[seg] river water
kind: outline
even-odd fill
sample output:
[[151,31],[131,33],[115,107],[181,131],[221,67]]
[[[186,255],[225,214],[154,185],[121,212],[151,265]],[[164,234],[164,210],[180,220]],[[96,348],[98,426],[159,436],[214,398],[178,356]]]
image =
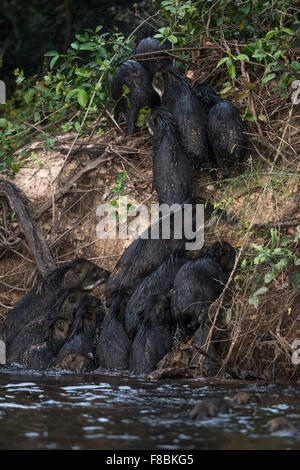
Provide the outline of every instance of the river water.
[[[11,368],[3,367],[0,371],[0,450],[46,449],[83,450],[93,449],[98,450],[153,450],[240,449],[300,449],[300,437],[287,435],[271,436],[266,434],[266,422],[273,417],[285,416],[300,432],[300,386],[289,386],[243,382],[217,382],[200,379],[191,379],[151,381],[128,374],[100,373],[76,374],[64,372],[52,372],[42,373],[31,371],[18,367]],[[190,418],[189,414],[194,405],[205,398],[232,396],[239,391],[258,392],[262,398],[262,403],[251,403],[240,406],[229,413],[218,415],[218,417],[195,421]]]

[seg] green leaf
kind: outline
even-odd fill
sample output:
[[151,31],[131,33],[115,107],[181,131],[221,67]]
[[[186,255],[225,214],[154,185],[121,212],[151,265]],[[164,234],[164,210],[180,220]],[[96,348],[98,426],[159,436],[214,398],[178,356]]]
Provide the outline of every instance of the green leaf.
[[5,119],[4,118],[0,118],[0,127],[5,128],[7,129],[8,127],[8,121]]
[[78,43],[74,42],[72,44],[71,42],[71,47],[76,50],[80,49],[79,48],[79,47]]
[[81,126],[79,122],[75,122],[74,126],[76,131],[80,134],[82,130]]
[[151,111],[150,107],[149,106],[145,106],[139,110],[137,119],[136,123],[137,127],[142,127],[144,125],[144,121],[145,115],[149,114]]
[[57,84],[56,89],[56,95],[58,95],[63,83],[63,81],[61,81]]
[[126,96],[130,91],[130,90],[127,86],[123,84],[122,89],[123,95]]
[[94,43],[88,42],[90,43],[81,44],[79,47],[80,50],[89,50],[91,51],[96,49],[97,47],[98,46]]
[[28,90],[24,95],[24,102],[25,100],[26,104],[29,104],[32,100],[33,96],[35,95],[35,91],[34,88],[32,88]]
[[276,61],[280,56],[282,52],[280,48],[279,50],[276,51],[273,56]]
[[264,281],[266,284],[271,282],[276,276],[276,274],[275,273],[271,271],[272,272],[269,272],[265,275],[264,280]]
[[77,94],[79,90],[78,89],[78,88],[74,89],[73,89],[68,92],[65,99],[66,102],[70,102],[69,101],[73,96]]
[[268,290],[268,288],[266,287],[262,287],[258,289],[253,295],[253,296],[257,297],[255,296],[261,295],[267,292]]
[[291,273],[289,276],[294,290],[298,291],[300,286],[300,273]]
[[258,306],[259,302],[257,297],[253,296],[252,295],[249,299],[249,304],[254,306],[256,309]]
[[268,32],[265,36],[265,40],[268,40],[273,37],[276,33],[276,31],[274,30],[272,30]]
[[283,29],[282,27],[280,31],[284,32],[290,35],[294,35],[295,33],[295,32],[288,28],[284,27]]
[[248,56],[245,54],[240,54],[235,58],[238,60],[244,60],[248,61],[250,60]]
[[276,75],[275,73],[274,73],[272,73],[270,74],[265,77],[264,78],[262,81],[263,85],[264,84],[268,82],[277,76]]
[[232,312],[232,309],[230,308],[229,307],[226,311],[226,316],[225,320],[227,324],[228,323],[231,321]]
[[300,69],[300,63],[296,61],[292,61],[290,65],[292,69],[293,68],[295,70],[299,71]]
[[46,53],[45,52],[44,56],[50,57],[52,56],[56,56],[60,54],[56,51],[51,51]]
[[234,64],[230,61],[228,62],[227,63],[228,71],[231,78],[232,79],[234,79],[236,75],[236,70]]
[[50,66],[50,70],[52,70],[55,64],[59,58],[59,54],[55,56],[51,59],[49,66]]
[[88,99],[88,95],[86,91],[82,89],[81,88],[78,92],[77,99],[79,104],[83,107],[85,107],[87,103]]
[[169,37],[168,35],[168,40],[173,44],[177,43],[177,39],[174,35],[170,35]]
[[258,49],[252,54],[252,58],[253,57],[259,60],[260,61],[267,55],[266,51],[265,51],[262,49]]
[[216,66],[216,68],[219,68],[222,64],[226,62],[231,61],[230,57],[225,57],[221,59],[220,59]]

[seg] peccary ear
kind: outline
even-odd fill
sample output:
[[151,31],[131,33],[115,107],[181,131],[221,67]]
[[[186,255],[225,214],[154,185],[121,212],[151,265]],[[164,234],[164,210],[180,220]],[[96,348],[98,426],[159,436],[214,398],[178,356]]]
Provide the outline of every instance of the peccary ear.
[[216,260],[220,258],[222,255],[223,254],[222,243],[218,242],[215,243],[209,247],[208,251],[208,255],[212,258]]

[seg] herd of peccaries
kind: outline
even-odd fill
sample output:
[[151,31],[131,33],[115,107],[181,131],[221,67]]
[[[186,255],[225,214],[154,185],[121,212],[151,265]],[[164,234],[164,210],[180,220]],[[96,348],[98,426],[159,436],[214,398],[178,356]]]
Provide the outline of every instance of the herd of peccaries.
[[[17,363],[31,369],[44,370],[52,368],[81,372],[99,370],[128,370],[137,375],[149,374],[156,369],[160,360],[173,349],[176,342],[197,336],[200,348],[207,339],[209,309],[221,294],[235,264],[236,250],[225,240],[218,240],[210,246],[205,245],[196,258],[187,250],[185,236],[178,240],[171,231],[169,239],[159,237],[155,239],[138,237],[126,249],[111,273],[84,259],[76,259],[62,265],[36,283],[8,314],[1,329],[0,338],[5,343],[7,364]],[[229,178],[229,165],[242,163],[247,153],[248,144],[243,123],[236,107],[226,99],[220,98],[208,83],[200,83],[192,87],[182,71],[172,65],[172,60],[166,51],[169,46],[161,46],[156,38],[146,37],[137,44],[133,56],[118,66],[111,80],[111,94],[116,103],[115,118],[121,113],[125,115],[128,134],[135,134],[138,111],[148,105],[152,111],[145,117],[145,124],[152,136],[153,186],[157,193],[159,204],[179,204],[183,209],[187,203],[193,204],[193,179],[197,172],[208,171],[212,174],[220,169],[223,178]],[[91,295],[90,291],[105,282],[105,300]],[[148,54],[154,51],[161,51],[159,57]],[[210,354],[215,353],[215,346],[210,344]],[[169,218],[174,230],[172,213]],[[127,86],[129,93],[124,93]]]

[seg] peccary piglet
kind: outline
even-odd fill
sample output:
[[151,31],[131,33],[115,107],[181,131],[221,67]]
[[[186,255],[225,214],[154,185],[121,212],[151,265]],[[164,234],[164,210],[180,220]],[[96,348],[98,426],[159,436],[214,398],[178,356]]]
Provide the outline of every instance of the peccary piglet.
[[174,281],[173,287],[170,292],[169,296],[171,303],[171,312],[173,321],[191,333],[195,332],[200,325],[201,321],[206,317],[210,305],[218,298],[222,291],[225,283],[225,276],[220,266],[214,261],[208,258],[199,258],[201,259],[191,261],[185,264],[178,272]]
[[39,280],[34,286],[15,306],[8,314],[1,329],[0,336],[6,343],[7,348],[12,340],[27,323],[43,313],[48,312],[51,307],[53,307],[65,291],[69,289],[79,289],[89,291],[106,281],[110,273],[85,259],[76,259],[72,261],[64,264]]
[[171,254],[168,259],[159,266],[160,267],[147,276],[135,290],[127,302],[125,312],[125,329],[130,339],[133,339],[145,316],[145,312],[146,302],[148,298],[154,295],[167,295],[173,284],[176,275],[178,271],[188,260],[186,257],[184,252],[177,252]]
[[[105,295],[108,301],[117,295],[130,296],[141,282],[152,272],[156,269],[175,251],[181,251],[186,249],[186,244],[195,240],[192,234],[187,234],[183,226],[183,220],[186,218],[185,205],[177,205],[177,209],[173,211],[171,210],[169,214],[163,215],[149,227],[136,239],[128,246],[114,268],[106,284]],[[192,222],[195,229],[200,227],[196,227],[197,212],[193,211],[192,218]],[[170,229],[168,236],[164,236],[164,231],[165,227]],[[176,238],[178,233],[181,228],[181,237]],[[178,223],[178,215],[180,219]]]
[[170,292],[169,297],[171,301],[171,312],[174,322],[181,325],[192,333],[196,330],[205,319],[210,305],[218,298],[222,291],[235,262],[236,251],[227,241],[217,242],[207,249],[206,257],[188,262],[179,270],[174,281],[173,287]]
[[[165,43],[160,46],[160,41],[156,38],[148,37],[141,40],[137,46],[133,53],[134,57],[137,54],[145,54],[135,59],[148,71],[151,81],[155,74],[155,73],[168,67],[172,66],[172,60],[164,50],[171,49],[171,43]],[[147,55],[146,53],[156,52],[154,51],[160,51],[160,54],[152,54]]]
[[184,76],[179,73],[175,68],[171,67],[166,70],[162,71],[156,73],[152,82],[153,89],[159,94],[161,101],[161,105],[171,113],[176,121],[179,137],[185,150],[197,168],[200,164],[209,168],[213,167],[213,162],[211,162],[209,157],[206,133],[207,116],[204,109],[199,105],[199,101],[192,91]]
[[209,247],[207,252],[206,257],[210,258],[219,264],[221,268],[225,275],[226,282],[234,266],[237,254],[237,249],[233,247],[226,241],[220,241],[216,242]]
[[223,177],[228,177],[230,174],[226,164],[235,163],[242,163],[244,160],[248,151],[248,140],[245,134],[246,129],[238,110],[230,101],[218,97],[215,91],[210,85],[205,83],[196,86],[193,90],[195,94],[199,98],[201,107],[205,109],[208,113],[207,124],[207,137],[218,166],[222,171]]
[[60,350],[55,361],[51,365],[51,367],[60,368],[70,368],[79,373],[79,365],[82,364],[82,367],[86,367],[88,363],[90,368],[95,367],[95,363],[94,361],[96,348],[97,334],[102,323],[104,312],[99,306],[97,299],[91,296],[86,296],[82,301],[76,314],[72,331],[68,340]]
[[[8,345],[7,350],[7,361],[19,363],[33,369],[37,368],[35,364],[38,364],[39,368],[47,368],[49,364],[45,362],[48,358],[53,359],[67,340],[70,334],[75,314],[82,300],[88,294],[84,291],[76,290],[71,291],[67,290],[61,296],[54,306],[47,312],[43,313],[26,324]],[[49,351],[49,353],[45,354],[45,351]]]
[[[148,74],[144,67],[135,60],[129,59],[119,66],[116,71],[116,74],[112,77],[110,85],[113,99],[117,102],[115,108],[115,118],[118,119],[120,112],[123,111],[126,117],[127,129],[128,135],[133,134],[136,130],[136,122],[139,110],[145,106],[149,106],[152,108],[159,105],[159,98],[157,94],[152,88],[150,79]],[[124,85],[131,91],[124,97]]]
[[153,161],[153,185],[158,195],[159,204],[166,204],[171,205],[175,203],[181,204],[192,197],[193,187],[193,170],[191,162],[178,138],[178,133],[176,124],[171,114],[163,108],[158,107],[145,117],[145,123],[153,137],[152,141]]
[[103,322],[102,330],[97,343],[96,352],[96,365],[108,370],[115,369],[128,369],[129,357],[131,343],[124,329],[124,316],[125,300],[118,296],[112,300],[109,312]]
[[161,359],[171,350],[172,344],[172,339],[174,332],[173,323],[170,314],[167,300],[165,296],[160,296],[154,295],[147,299],[145,310],[145,318],[134,339],[130,355],[129,365],[129,369],[138,375],[147,374],[154,370]]

